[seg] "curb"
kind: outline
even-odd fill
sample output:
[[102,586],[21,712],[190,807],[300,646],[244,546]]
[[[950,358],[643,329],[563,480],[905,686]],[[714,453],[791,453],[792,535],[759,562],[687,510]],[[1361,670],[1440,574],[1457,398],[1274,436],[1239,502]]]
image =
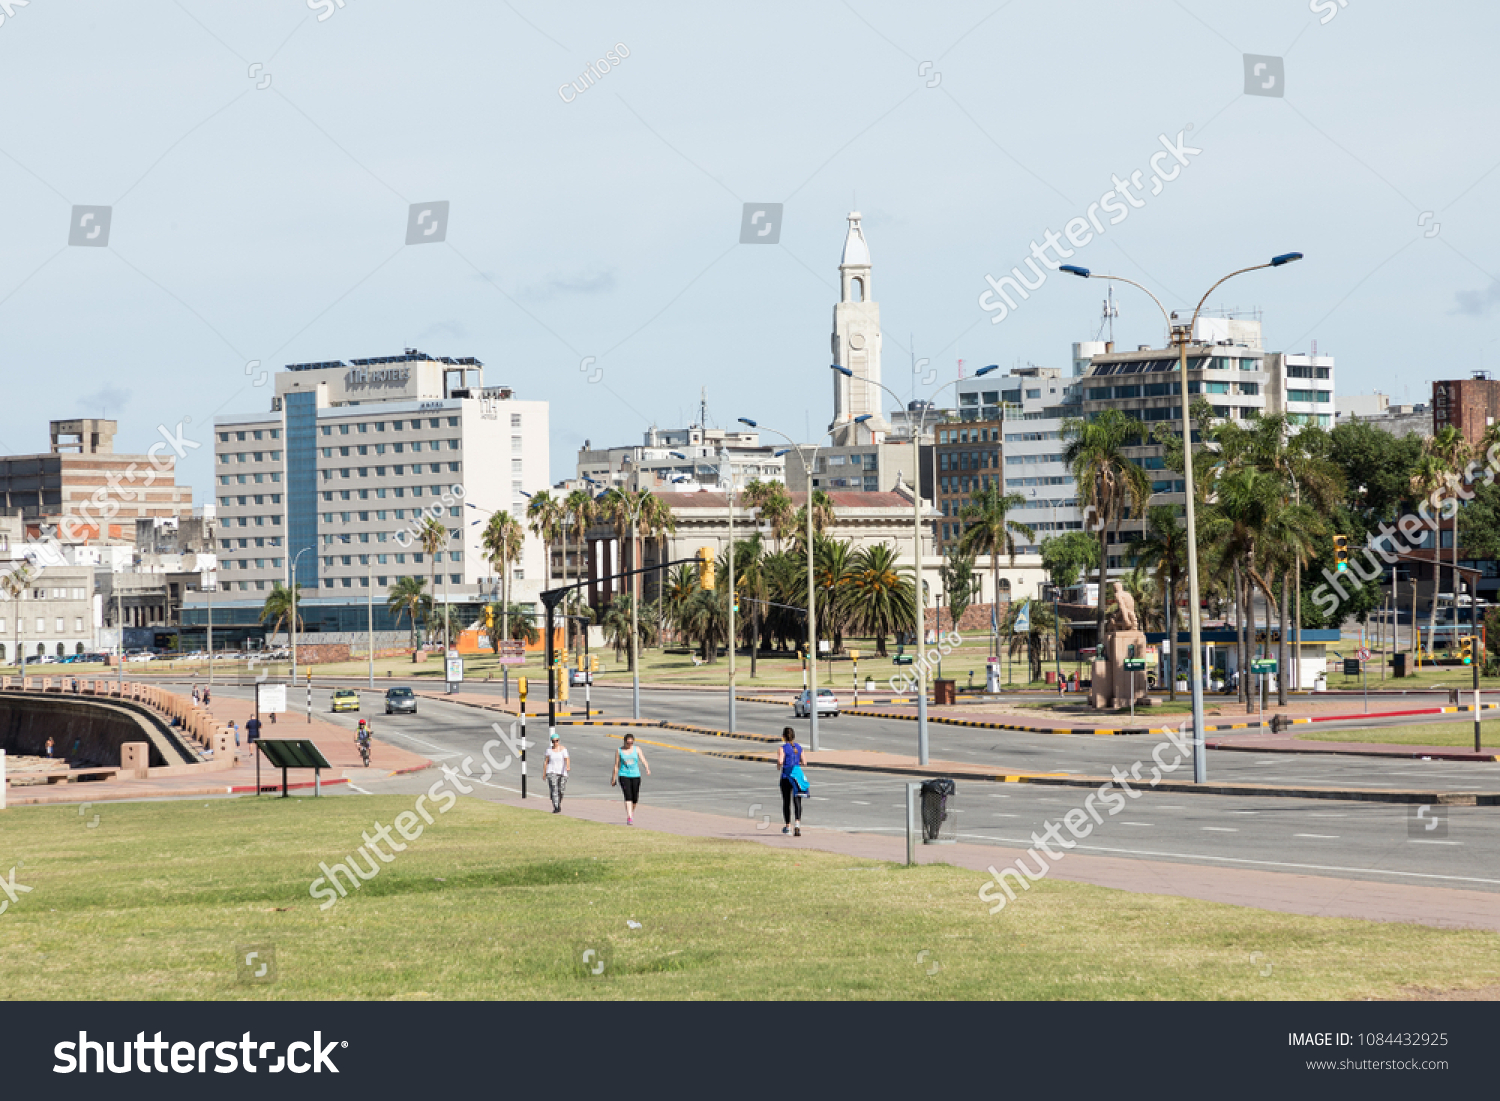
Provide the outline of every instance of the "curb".
[[[1305,742],[1298,746],[1274,747],[1235,744],[1221,740],[1207,741],[1208,748],[1241,752],[1339,756],[1400,760],[1411,759],[1426,759],[1464,763],[1487,763],[1500,762],[1500,755],[1476,756],[1471,750],[1461,754],[1448,747],[1391,744],[1392,750],[1328,749],[1310,748]],[[1331,747],[1347,743],[1320,743]]]
[[[249,792],[253,793],[257,792],[257,785],[233,785],[223,790],[229,794]],[[304,781],[302,782],[289,782],[286,786],[287,790],[315,788],[315,781]],[[281,790],[282,786],[279,782],[272,784],[262,783],[258,785],[259,792],[276,792]],[[346,778],[338,778],[322,781],[322,786],[330,786],[336,784],[350,784],[350,780]]]

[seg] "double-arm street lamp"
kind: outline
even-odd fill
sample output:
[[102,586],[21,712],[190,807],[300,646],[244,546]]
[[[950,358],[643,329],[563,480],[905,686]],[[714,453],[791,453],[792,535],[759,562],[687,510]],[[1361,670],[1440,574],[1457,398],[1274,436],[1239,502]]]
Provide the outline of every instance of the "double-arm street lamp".
[[[1095,275],[1088,269],[1074,265],[1062,265],[1060,270],[1085,278],[1093,277],[1126,283],[1143,291],[1156,303],[1163,314],[1179,353],[1179,363],[1182,433],[1184,453],[1185,518],[1189,582],[1190,658],[1194,749],[1193,754],[1194,782],[1206,783],[1206,755],[1203,706],[1200,591],[1199,586],[1192,437],[1189,389],[1187,374],[1187,347],[1204,304],[1213,291],[1233,277],[1252,271],[1281,266],[1304,257],[1299,251],[1274,256],[1269,262],[1233,271],[1213,284],[1200,300],[1187,324],[1180,324],[1175,313],[1169,313],[1153,293],[1137,282],[1117,276]],[[1106,596],[1102,591],[1098,597],[1102,602]]]
[[[920,490],[921,442],[929,406],[924,403],[919,421],[912,426],[913,464],[912,496],[913,500],[913,545],[914,563],[913,608],[917,657],[914,663],[917,672],[918,702],[918,749],[919,765],[928,764],[928,727],[925,646],[925,602],[922,590],[922,496]],[[878,387],[892,397],[899,406],[901,399],[894,391],[880,383],[866,378],[865,383]],[[848,378],[856,377],[852,369],[833,363],[830,369]],[[927,400],[931,404],[938,394],[964,380],[953,380],[932,393]],[[998,370],[998,365],[989,365],[978,370],[973,377],[979,377]],[[995,597],[998,607],[998,592]]]
[[[815,466],[817,453],[823,444],[798,445],[786,434],[742,416],[738,421],[750,427],[771,432],[787,441],[790,450],[796,450],[803,464],[806,486],[807,613],[808,641],[807,659],[808,683],[809,746],[811,751],[818,751],[818,701],[816,681],[817,663],[817,640],[816,629],[814,529],[813,520],[814,486],[812,475]],[[870,413],[853,418],[853,423],[864,423],[871,419]],[[833,434],[831,429],[824,438]],[[811,457],[805,454],[810,449]]]

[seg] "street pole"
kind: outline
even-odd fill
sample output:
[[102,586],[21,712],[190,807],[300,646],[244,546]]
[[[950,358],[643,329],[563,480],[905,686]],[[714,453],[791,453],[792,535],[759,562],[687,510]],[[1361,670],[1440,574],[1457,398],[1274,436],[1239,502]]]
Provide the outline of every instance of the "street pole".
[[373,623],[373,555],[367,555],[367,623],[368,645],[368,683],[370,690],[375,688],[374,661]]
[[728,731],[733,732],[736,728],[735,667],[736,634],[735,614],[737,598],[735,583],[735,554],[734,531],[735,487],[733,464],[725,450],[724,459],[729,462],[728,501],[728,627]]
[[[811,465],[804,459],[806,490],[805,512],[806,516],[807,600],[808,646],[807,662],[808,672],[808,692],[809,734],[811,751],[817,752],[819,748],[818,735],[818,703],[816,679],[817,666],[814,549],[813,508],[814,490]],[[816,446],[813,450],[814,464],[817,450]]]
[[[632,689],[632,718],[639,720],[641,716],[640,697],[640,681],[638,635],[638,608],[636,574],[631,574],[631,625],[630,629],[631,643]],[[640,503],[637,499],[636,511],[631,513],[631,566],[632,572],[639,567],[636,558],[636,536]]]
[[[1208,298],[1219,286],[1238,275],[1265,268],[1278,267],[1302,258],[1303,254],[1295,252],[1278,255],[1268,262],[1233,271],[1213,284],[1199,301],[1187,325],[1179,325],[1152,292],[1135,281],[1116,276],[1098,277],[1127,283],[1145,292],[1158,306],[1167,322],[1179,354],[1182,441],[1184,450],[1185,521],[1189,580],[1189,613],[1191,656],[1194,783],[1206,783],[1206,749],[1204,724],[1202,671],[1203,659],[1197,543],[1191,411],[1187,373],[1187,345],[1202,309]],[[1089,270],[1075,265],[1061,265],[1060,270],[1086,278],[1092,275]]]
[[[216,583],[216,579],[206,587],[208,595],[207,606],[207,638],[208,660],[209,667],[208,672],[208,684],[210,691],[210,701],[213,681],[213,664],[214,656],[213,652],[212,619],[212,596]],[[121,652],[123,665],[123,629],[122,627],[121,642]]]

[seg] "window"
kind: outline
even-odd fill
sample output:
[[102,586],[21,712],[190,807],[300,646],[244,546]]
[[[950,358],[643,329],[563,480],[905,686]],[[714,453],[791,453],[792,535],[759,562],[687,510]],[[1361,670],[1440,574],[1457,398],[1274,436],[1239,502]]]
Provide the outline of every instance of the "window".
[[341,435],[345,435],[349,434],[349,426],[346,422],[345,424],[339,424],[339,431]]
[[516,413],[511,413],[511,428],[522,428],[522,414]]
[[360,423],[357,427],[358,432],[362,434],[367,432],[369,427],[367,423]]
[[450,427],[457,427],[459,423],[459,418],[456,416],[451,416],[447,418],[447,425]]
[[1027,389],[1025,395],[1027,399],[1040,399],[1041,395],[1041,389]]
[[1294,390],[1290,389],[1287,392],[1287,401],[1327,404],[1330,397],[1330,392],[1318,390]]

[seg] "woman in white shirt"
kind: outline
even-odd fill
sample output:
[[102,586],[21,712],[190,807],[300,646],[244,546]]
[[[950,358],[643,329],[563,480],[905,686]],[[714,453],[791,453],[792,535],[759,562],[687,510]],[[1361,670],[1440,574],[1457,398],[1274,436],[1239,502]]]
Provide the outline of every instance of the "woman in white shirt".
[[561,743],[559,734],[554,731],[551,735],[550,745],[545,755],[544,773],[553,805],[553,813],[560,813],[562,799],[570,766],[568,750]]

